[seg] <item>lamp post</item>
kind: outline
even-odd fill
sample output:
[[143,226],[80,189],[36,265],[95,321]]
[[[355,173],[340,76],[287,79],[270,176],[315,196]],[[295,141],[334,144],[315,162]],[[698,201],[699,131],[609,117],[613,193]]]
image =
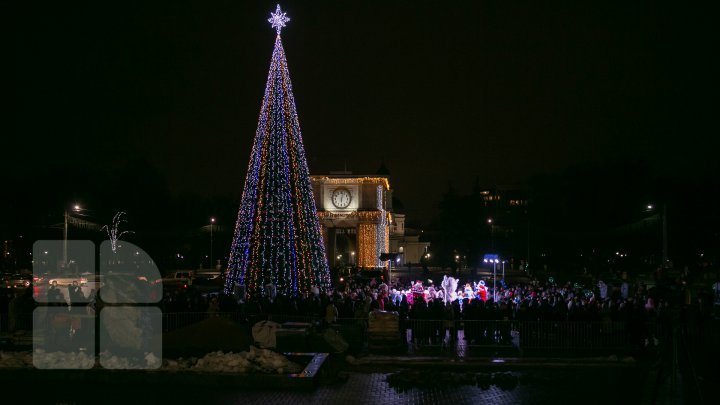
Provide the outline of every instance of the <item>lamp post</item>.
[[213,217],[211,218],[210,219],[210,269],[212,269],[214,265],[213,264],[213,225],[215,222],[215,218]]
[[[69,211],[66,209],[64,212],[64,227],[63,250],[63,271],[67,270],[68,261],[67,256],[67,249],[68,233]],[[76,212],[80,212],[82,209],[77,203],[72,207],[72,211]]]
[[[661,219],[662,243],[662,267],[664,268],[669,264],[668,253],[667,228],[667,204],[663,202],[662,207],[662,212],[659,214]],[[650,212],[654,212],[656,207],[652,204],[648,204],[646,207],[646,211]]]
[[491,228],[491,249],[494,250],[494,228],[493,219],[491,218],[490,217],[487,221]]
[[[497,254],[486,254],[483,260],[484,263],[493,263],[493,302],[497,302],[496,281],[496,265],[500,262]],[[503,262],[503,279],[504,277],[504,260]]]

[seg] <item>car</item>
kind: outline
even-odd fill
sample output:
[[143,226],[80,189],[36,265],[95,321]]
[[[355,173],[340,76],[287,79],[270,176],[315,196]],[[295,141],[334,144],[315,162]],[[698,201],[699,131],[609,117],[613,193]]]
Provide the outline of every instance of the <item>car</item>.
[[78,282],[79,285],[82,286],[86,285],[88,280],[87,278],[80,275],[55,275],[53,276],[49,276],[45,279],[48,281],[48,284],[52,284],[56,282],[59,287],[71,285],[75,282]]
[[94,273],[86,272],[80,275],[80,280],[85,280],[85,282],[79,281],[82,286],[87,286],[88,288],[97,290],[105,284],[105,280],[106,276]]
[[23,289],[31,286],[33,282],[33,276],[29,274],[14,274],[5,277],[4,282],[5,288],[12,289]]

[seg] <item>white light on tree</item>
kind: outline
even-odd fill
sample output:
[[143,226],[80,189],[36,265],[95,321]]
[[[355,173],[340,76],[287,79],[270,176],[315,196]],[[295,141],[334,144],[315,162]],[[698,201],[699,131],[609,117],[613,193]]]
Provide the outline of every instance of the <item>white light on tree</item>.
[[271,12],[271,18],[268,19],[268,22],[270,22],[272,27],[276,29],[278,35],[280,35],[281,29],[286,26],[286,23],[291,19],[288,17],[286,17],[286,13],[282,12],[279,4],[278,3],[275,14]]
[[119,226],[121,222],[128,222],[120,218],[126,213],[122,212],[117,212],[113,218],[112,229],[107,224],[100,229],[105,229],[107,233],[111,243],[111,249],[115,254],[117,247],[117,240],[123,235],[127,233],[134,233],[131,231],[119,231]]

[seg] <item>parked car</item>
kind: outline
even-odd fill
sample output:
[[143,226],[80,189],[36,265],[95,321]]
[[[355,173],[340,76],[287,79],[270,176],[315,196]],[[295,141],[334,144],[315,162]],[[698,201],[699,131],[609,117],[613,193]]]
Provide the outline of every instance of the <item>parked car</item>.
[[29,274],[14,274],[12,275],[6,276],[4,280],[5,288],[12,289],[23,289],[28,287],[32,285],[33,280],[33,276]]
[[88,280],[86,277],[79,275],[56,275],[54,276],[49,276],[47,279],[49,284],[53,284],[53,282],[57,282],[58,287],[64,287],[73,284],[76,280],[80,286],[86,285]]

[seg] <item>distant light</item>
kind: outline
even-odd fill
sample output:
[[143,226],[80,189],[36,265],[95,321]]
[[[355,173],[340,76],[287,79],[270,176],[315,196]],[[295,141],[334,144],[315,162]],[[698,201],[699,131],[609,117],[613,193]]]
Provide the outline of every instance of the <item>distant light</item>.
[[456,254],[455,259],[459,259],[459,255],[457,255]]
[[506,361],[502,359],[494,359],[490,362],[497,363],[503,363]]
[[487,263],[488,261],[488,259],[483,259],[484,263]]
[[47,256],[48,252],[49,251],[44,251],[44,255],[45,253]]
[[339,281],[342,282],[344,282],[344,278],[342,277],[340,277]]
[[489,223],[492,223],[493,222],[492,218],[490,218],[486,221]]
[[212,224],[213,223],[215,222],[215,218],[212,218],[210,219]]
[[351,251],[351,255],[354,256],[355,254],[354,250],[352,253]]
[[75,206],[74,204],[74,209],[75,211],[79,211],[80,210],[80,206],[76,204]]
[[396,263],[399,263],[400,262],[400,258],[398,256],[396,259]]
[[652,204],[648,204],[647,207],[648,210],[652,210],[654,207]]

